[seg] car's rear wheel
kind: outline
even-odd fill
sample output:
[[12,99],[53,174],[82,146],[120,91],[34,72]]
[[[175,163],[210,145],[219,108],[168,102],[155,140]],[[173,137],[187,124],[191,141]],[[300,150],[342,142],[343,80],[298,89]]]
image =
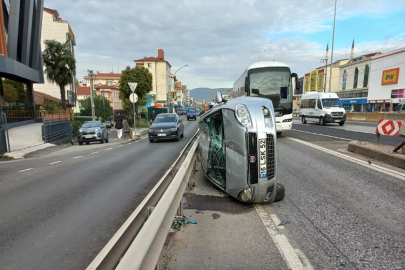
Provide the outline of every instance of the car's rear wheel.
[[277,136],[281,136],[282,132],[277,132]]
[[86,142],[86,145],[89,145],[90,143],[91,142]]
[[79,141],[79,145],[83,145],[83,142],[81,141]]
[[302,120],[301,118],[303,124],[306,124],[307,123],[305,117],[306,116],[302,116]]

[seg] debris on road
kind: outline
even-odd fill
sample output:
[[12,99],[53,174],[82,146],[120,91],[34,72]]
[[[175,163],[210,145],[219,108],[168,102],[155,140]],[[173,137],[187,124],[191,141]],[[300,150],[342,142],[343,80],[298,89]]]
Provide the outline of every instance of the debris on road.
[[187,218],[187,217],[183,215],[184,216],[175,216],[172,225],[172,229],[182,230],[182,226],[186,224],[197,224],[197,221],[193,219]]
[[283,220],[278,226],[282,226],[291,222],[287,219]]

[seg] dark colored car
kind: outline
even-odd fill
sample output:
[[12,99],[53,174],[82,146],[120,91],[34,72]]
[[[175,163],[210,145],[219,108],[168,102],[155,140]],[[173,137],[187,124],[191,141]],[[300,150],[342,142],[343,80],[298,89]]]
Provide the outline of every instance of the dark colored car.
[[156,140],[163,140],[176,139],[178,142],[184,135],[184,126],[181,119],[177,114],[173,113],[163,113],[158,115],[153,123],[149,128],[149,141],[152,142]]
[[186,115],[187,111],[187,108],[183,109],[182,110],[182,115]]
[[83,145],[85,141],[87,145],[91,142],[97,141],[101,143],[105,143],[104,142],[108,143],[109,139],[108,136],[108,132],[106,128],[106,127],[107,126],[100,121],[90,121],[85,123],[84,123],[80,129],[79,130],[79,134],[78,139],[79,145]]
[[111,128],[113,125],[113,121],[111,120],[107,120],[105,121],[104,122],[104,123],[106,127],[107,128]]
[[197,116],[196,109],[195,107],[189,107],[187,110],[187,120],[189,121],[191,119],[197,120]]
[[178,115],[182,115],[182,109],[177,109],[176,112]]

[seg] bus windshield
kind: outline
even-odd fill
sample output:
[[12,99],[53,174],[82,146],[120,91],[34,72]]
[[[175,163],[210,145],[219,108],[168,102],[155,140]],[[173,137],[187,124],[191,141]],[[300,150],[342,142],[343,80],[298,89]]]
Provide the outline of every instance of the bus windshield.
[[[292,101],[292,95],[291,74],[289,68],[266,68],[264,69],[254,69],[250,71],[249,79],[250,83],[251,96],[258,96],[275,95],[279,94],[282,102],[288,102]],[[251,89],[255,89],[259,90],[259,95],[253,93]]]

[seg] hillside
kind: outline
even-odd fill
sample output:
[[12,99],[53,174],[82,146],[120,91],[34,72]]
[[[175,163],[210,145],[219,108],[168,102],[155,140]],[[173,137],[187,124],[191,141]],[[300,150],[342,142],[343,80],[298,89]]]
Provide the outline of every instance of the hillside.
[[192,98],[193,97],[195,101],[202,102],[204,99],[207,103],[207,101],[213,101],[217,92],[218,91],[219,91],[224,95],[228,95],[228,92],[233,89],[231,88],[214,88],[216,89],[208,88],[197,88],[190,90],[190,94]]

